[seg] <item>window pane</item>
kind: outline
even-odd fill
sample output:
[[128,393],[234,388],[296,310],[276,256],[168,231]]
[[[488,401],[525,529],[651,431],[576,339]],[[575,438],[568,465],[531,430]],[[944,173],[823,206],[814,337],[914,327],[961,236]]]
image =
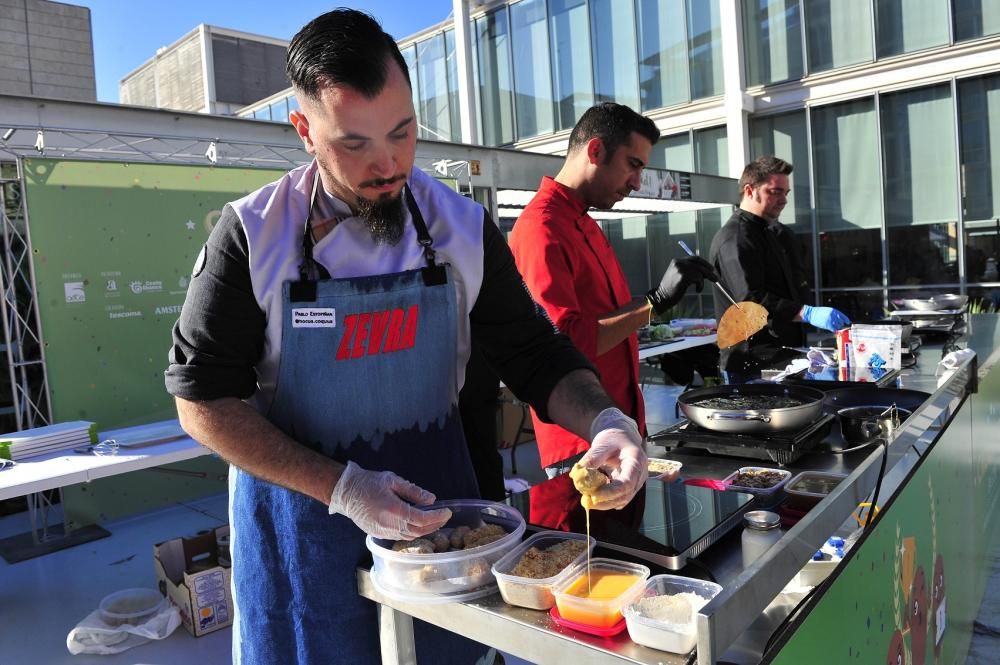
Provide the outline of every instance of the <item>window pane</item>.
[[883,292],[879,290],[861,290],[857,291],[829,291],[822,294],[822,305],[834,307],[846,314],[851,320],[880,319],[884,318],[883,309]]
[[582,0],[550,0],[550,15],[552,59],[558,127],[564,129],[572,128],[580,117],[594,102],[590,57],[589,28],[586,1]]
[[881,218],[878,203],[880,192],[878,141],[873,98],[814,109],[812,119],[814,168],[816,187],[816,211],[820,234],[820,257],[822,285],[826,287],[882,285],[881,234]]
[[502,9],[476,20],[477,61],[477,81],[479,93],[482,140],[485,145],[502,145],[514,143],[513,97],[512,92],[513,88],[510,64],[510,52],[509,28],[506,10]]
[[790,113],[751,119],[749,124],[750,150],[751,159],[767,155],[775,155],[790,162],[795,168],[789,178],[791,191],[781,221],[794,230],[804,259],[803,267],[811,283],[814,275],[814,258],[812,236],[812,215],[809,177],[810,169],[807,142],[806,119],[804,110]]
[[288,110],[286,102],[283,98],[282,100],[277,101],[270,104],[270,112],[272,120],[278,122],[288,122]]
[[448,94],[447,65],[443,34],[439,34],[416,44],[419,85],[419,103],[418,116],[421,121],[421,137],[439,140],[449,140],[451,131],[451,126]]
[[804,5],[807,37],[809,72],[818,72],[872,60],[871,11],[871,0],[838,0],[834,2],[827,0],[803,0]]
[[953,131],[954,113],[949,85],[941,85],[909,91],[883,95],[881,100],[882,130],[884,158],[886,223],[890,226],[902,226],[955,221],[957,217],[956,167],[955,160],[956,150]]
[[722,176],[728,176],[729,171],[727,133],[726,126],[693,131],[696,163],[694,170],[699,173]]
[[620,0],[590,0],[595,99],[599,102],[611,101],[628,106],[633,109],[639,109],[638,74],[636,60],[636,39],[633,3]]
[[554,130],[554,117],[551,87],[545,8],[545,0],[523,0],[510,6],[512,34],[517,127],[518,138],[525,138],[550,133]]
[[1000,216],[1000,75],[961,81],[958,88],[959,92],[961,163],[963,175],[963,200],[964,216],[967,224],[971,221],[991,221]]
[[691,146],[690,136],[688,132],[662,137],[653,147],[651,152],[650,165],[655,168],[694,172],[694,157]]
[[639,48],[639,78],[641,110],[645,111],[689,101],[690,92],[688,68],[676,65],[687,60],[687,46],[685,13],[683,0],[638,0]]
[[[417,115],[418,124],[423,121],[420,116],[419,93],[419,81],[416,56],[416,47],[412,45],[406,48],[401,49],[401,53],[407,65],[409,75],[411,83],[412,100],[414,106],[414,110]],[[418,137],[423,136],[422,130],[418,128]]]
[[294,95],[287,98],[288,108],[289,112],[301,110],[297,99]]
[[687,8],[687,24],[689,39],[689,50],[691,89],[691,99],[695,99],[723,94],[723,82],[719,2],[706,2],[702,0],[686,0]]
[[876,14],[877,54],[880,58],[948,43],[949,37],[947,0],[875,0]]
[[884,190],[889,258],[889,285],[911,285],[958,282],[957,223],[956,150],[953,131],[954,113],[949,85],[941,85],[905,92],[882,95],[881,104],[885,183]]
[[633,295],[645,294],[651,288],[648,272],[647,259],[646,216],[615,220],[603,220],[601,225],[619,261]]
[[959,41],[978,38],[1000,32],[1000,3],[981,0],[953,0],[953,15],[955,26],[955,40]]
[[458,68],[454,30],[449,30],[444,33],[447,65],[448,81],[447,85],[450,123],[450,140],[457,143],[462,141],[461,121],[458,85]]
[[746,41],[747,79],[750,85],[764,84],[800,78],[803,74],[799,0],[748,0],[744,5],[744,18]]
[[806,128],[806,119],[803,110],[775,116],[751,118],[749,123],[750,153],[751,160],[768,155],[775,155],[791,163],[795,169],[789,177],[791,191],[788,197],[785,214],[781,221],[787,225],[795,225],[797,232],[808,232],[811,227],[811,203],[809,179],[810,172]]
[[[963,205],[964,211],[966,280],[971,283],[984,282],[1000,282],[998,267],[1000,263],[1000,202],[1000,76],[993,75],[975,79],[964,80],[959,83],[960,150],[963,179]],[[993,290],[976,295],[988,306],[1000,304],[1000,291]]]
[[271,120],[270,111],[270,107],[266,106],[253,111],[253,118],[260,120]]

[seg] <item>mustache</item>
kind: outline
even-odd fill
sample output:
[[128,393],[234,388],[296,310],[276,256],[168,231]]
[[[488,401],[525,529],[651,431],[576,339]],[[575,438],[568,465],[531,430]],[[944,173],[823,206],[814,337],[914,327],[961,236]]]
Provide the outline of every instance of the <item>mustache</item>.
[[375,187],[380,187],[395,183],[399,181],[406,181],[406,174],[400,174],[387,179],[379,178],[361,182],[358,188]]

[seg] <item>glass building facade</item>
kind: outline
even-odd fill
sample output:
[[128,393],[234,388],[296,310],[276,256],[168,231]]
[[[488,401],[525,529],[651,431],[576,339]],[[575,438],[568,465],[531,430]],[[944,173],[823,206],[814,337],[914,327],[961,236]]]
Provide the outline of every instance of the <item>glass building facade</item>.
[[[737,177],[742,164],[760,155],[775,154],[794,163],[791,195],[782,220],[794,229],[814,280],[816,302],[832,303],[856,317],[880,316],[893,298],[938,292],[968,292],[980,307],[996,307],[1000,299],[1000,4],[994,0],[537,0],[479,3],[469,17],[472,118],[480,144],[557,152],[564,149],[567,133],[585,109],[603,100],[624,103],[650,116],[664,132],[652,155],[652,166]],[[676,240],[683,239],[703,254],[729,213],[716,210],[603,220],[602,224],[622,260],[635,293],[643,293],[679,252]],[[465,67],[456,61],[454,23],[447,22],[400,43],[410,70],[421,138],[461,141],[458,77]],[[275,121],[286,121],[293,96],[246,109],[245,115]],[[710,295],[687,297],[685,314],[712,315]],[[726,103],[741,95],[743,104]]]

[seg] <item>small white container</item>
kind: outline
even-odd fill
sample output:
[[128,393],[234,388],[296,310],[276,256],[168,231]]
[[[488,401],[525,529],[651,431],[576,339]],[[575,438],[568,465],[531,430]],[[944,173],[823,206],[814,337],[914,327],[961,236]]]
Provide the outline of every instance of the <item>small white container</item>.
[[158,590],[147,588],[132,588],[119,591],[108,595],[100,602],[99,611],[101,619],[110,626],[131,625],[139,625],[144,623],[154,615],[166,607],[169,602]]
[[[652,648],[673,653],[682,654],[690,652],[696,645],[696,624],[693,614],[690,621],[683,623],[673,623],[648,617],[639,610],[638,600],[626,607],[623,612],[630,638],[636,643]],[[693,593],[708,601],[715,597],[723,589],[720,585],[710,582],[673,575],[662,574],[648,578],[640,598],[688,593]]]
[[428,509],[449,508],[452,512],[452,518],[443,526],[447,529],[461,526],[478,527],[485,523],[499,525],[508,533],[496,541],[473,548],[442,553],[416,554],[392,551],[393,541],[367,536],[366,545],[373,555],[372,581],[377,590],[393,598],[406,602],[436,603],[467,600],[494,593],[497,584],[491,569],[494,564],[519,543],[525,530],[525,520],[516,510],[502,503],[479,500],[455,500],[436,502]]
[[[577,564],[586,561],[588,550],[592,552],[596,545],[596,539],[582,534],[554,531],[544,531],[533,535],[516,548],[505,555],[493,565],[492,570],[495,577],[502,597],[509,604],[539,610],[548,610],[556,604],[552,589],[555,584],[562,579],[563,575]],[[532,578],[514,575],[510,573],[529,549],[533,547],[544,550],[570,540],[583,542],[587,541],[587,547],[572,561],[556,574],[545,578]]]
[[649,458],[647,461],[648,477],[652,480],[665,480],[678,474],[683,465],[680,461],[670,460],[661,458]]
[[744,570],[749,567],[784,535],[780,525],[780,516],[776,513],[761,510],[747,512],[744,516],[744,528],[741,539],[742,543],[742,561]]

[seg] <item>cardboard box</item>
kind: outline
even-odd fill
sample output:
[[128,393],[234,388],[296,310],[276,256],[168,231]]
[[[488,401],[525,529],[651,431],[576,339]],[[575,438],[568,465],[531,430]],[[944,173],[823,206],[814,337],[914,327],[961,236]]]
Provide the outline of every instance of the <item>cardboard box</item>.
[[226,525],[212,530],[208,530],[187,538],[176,538],[154,546],[154,565],[160,591],[179,607],[183,624],[193,636],[198,637],[231,625],[233,621],[234,609],[231,588],[231,567],[219,566],[217,536],[229,536],[230,527]]

